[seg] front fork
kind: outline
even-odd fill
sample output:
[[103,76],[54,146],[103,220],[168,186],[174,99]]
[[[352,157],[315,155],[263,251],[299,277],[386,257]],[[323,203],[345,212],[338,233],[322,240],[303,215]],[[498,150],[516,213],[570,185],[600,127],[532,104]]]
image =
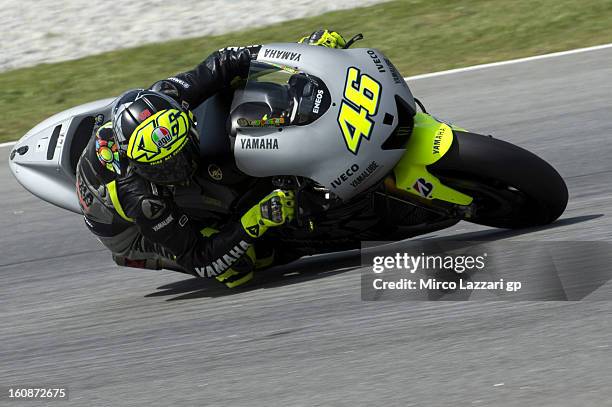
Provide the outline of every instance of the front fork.
[[414,128],[406,147],[406,151],[394,168],[392,173],[385,181],[386,189],[398,196],[436,211],[463,218],[468,218],[472,215],[473,207],[473,201],[472,197],[445,185],[434,175],[428,171],[427,166],[431,165],[442,159],[450,149],[454,139],[453,130],[465,130],[439,121],[429,114],[418,112],[414,118]]

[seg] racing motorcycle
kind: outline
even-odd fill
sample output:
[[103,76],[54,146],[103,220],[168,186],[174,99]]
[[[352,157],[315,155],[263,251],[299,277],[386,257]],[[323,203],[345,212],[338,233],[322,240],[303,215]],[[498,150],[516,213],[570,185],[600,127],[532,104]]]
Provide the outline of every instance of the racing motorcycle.
[[[461,220],[499,228],[522,228],[552,223],[564,212],[569,193],[562,178],[554,168],[536,155],[504,141],[471,132],[430,115],[413,95],[399,72],[380,50],[367,48],[335,49],[291,43],[274,43],[263,46],[251,65],[249,75],[229,91],[215,95],[194,110],[200,139],[201,163],[192,183],[175,187],[175,200],[193,219],[200,219],[213,213],[219,222],[237,218],[274,188],[295,190],[298,209],[295,221],[290,227],[267,231],[267,236],[306,255],[358,247],[363,240],[400,240],[451,226]],[[72,108],[46,119],[21,138],[10,154],[10,168],[21,185],[41,199],[76,213],[81,213],[75,190],[75,167],[96,126],[109,119],[112,99],[105,99]],[[143,153],[155,155],[160,147],[150,145]]]

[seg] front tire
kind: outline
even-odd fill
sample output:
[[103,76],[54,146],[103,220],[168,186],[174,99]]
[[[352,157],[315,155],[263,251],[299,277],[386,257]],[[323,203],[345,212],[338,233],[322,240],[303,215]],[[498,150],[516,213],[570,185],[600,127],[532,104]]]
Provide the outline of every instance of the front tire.
[[464,132],[454,131],[454,139],[450,150],[436,163],[427,168],[430,172],[440,178],[443,183],[474,198],[475,212],[467,221],[488,226],[503,228],[522,228],[548,224],[557,219],[565,210],[568,199],[568,191],[564,180],[552,166],[534,154],[515,145],[487,136]]

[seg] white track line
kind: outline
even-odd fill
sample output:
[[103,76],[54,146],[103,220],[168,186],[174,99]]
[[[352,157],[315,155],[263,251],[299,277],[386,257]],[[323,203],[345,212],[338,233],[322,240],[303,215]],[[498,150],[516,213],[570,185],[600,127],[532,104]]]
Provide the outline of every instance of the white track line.
[[484,64],[477,65],[437,72],[417,75],[403,78],[406,80],[415,80],[441,76],[470,71],[494,67],[514,64],[563,56],[605,49],[612,48],[612,43],[610,43],[601,45],[558,52],[516,59]]
[[[571,50],[545,54],[522,58],[491,63],[477,65],[454,69],[406,77],[402,79],[411,81],[416,80],[448,75],[482,69],[514,64],[563,56],[605,49],[612,48],[612,43],[595,46],[575,49]],[[13,146],[17,141],[0,143],[0,148]]]

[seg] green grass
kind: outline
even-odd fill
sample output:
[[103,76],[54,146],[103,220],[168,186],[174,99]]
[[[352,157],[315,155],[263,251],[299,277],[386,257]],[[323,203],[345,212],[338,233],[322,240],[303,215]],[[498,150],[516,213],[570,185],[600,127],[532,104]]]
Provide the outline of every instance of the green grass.
[[61,63],[50,64],[0,73],[0,141],[17,139],[42,119],[62,110],[85,102],[116,95],[129,88],[147,86],[159,79],[193,67],[211,52],[224,46],[283,41],[294,41],[320,27],[329,27],[339,31],[348,38],[361,31],[366,37],[358,46],[379,48],[390,58],[405,76],[415,74],[612,42],[612,0],[473,0],[399,0],[370,7],[329,13],[321,16],[282,23],[262,28],[222,35],[175,41],[112,52]]

